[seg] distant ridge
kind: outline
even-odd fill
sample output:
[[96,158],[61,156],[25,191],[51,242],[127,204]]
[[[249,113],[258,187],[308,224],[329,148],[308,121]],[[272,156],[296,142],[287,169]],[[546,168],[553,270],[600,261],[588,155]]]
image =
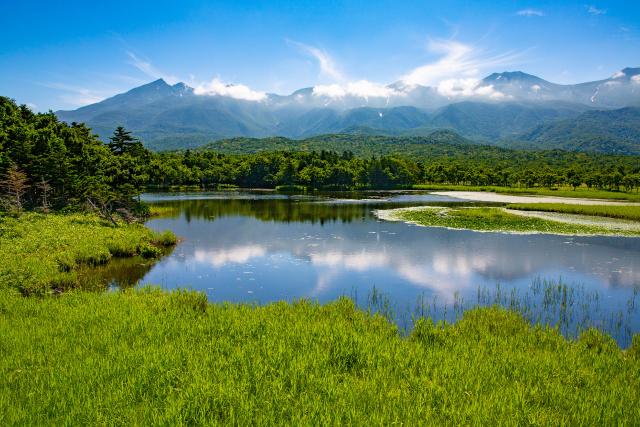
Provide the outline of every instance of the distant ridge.
[[68,122],[86,122],[104,141],[120,124],[130,129],[152,149],[192,148],[214,140],[232,137],[264,137],[277,135],[292,138],[303,138],[326,133],[341,133],[399,135],[426,135],[437,129],[449,129],[469,138],[487,143],[523,137],[535,128],[575,118],[586,112],[640,106],[640,68],[625,68],[602,80],[571,85],[559,85],[520,71],[494,73],[479,81],[473,90],[452,95],[437,88],[413,85],[400,81],[387,86],[388,96],[329,95],[313,87],[300,89],[288,95],[265,94],[261,100],[248,100],[221,94],[201,94],[184,83],[170,85],[160,79],[96,103],[71,111],[57,111],[58,118]]

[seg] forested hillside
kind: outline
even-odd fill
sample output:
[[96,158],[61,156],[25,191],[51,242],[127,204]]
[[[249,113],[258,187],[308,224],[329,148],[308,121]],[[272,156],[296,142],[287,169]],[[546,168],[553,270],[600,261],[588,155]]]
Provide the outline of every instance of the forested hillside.
[[[585,112],[577,117],[539,126],[517,138],[521,143],[514,146],[526,146],[538,149],[556,148],[569,150],[584,151],[618,154],[640,154],[640,107],[629,107],[616,110]],[[508,142],[504,145],[513,145]]]

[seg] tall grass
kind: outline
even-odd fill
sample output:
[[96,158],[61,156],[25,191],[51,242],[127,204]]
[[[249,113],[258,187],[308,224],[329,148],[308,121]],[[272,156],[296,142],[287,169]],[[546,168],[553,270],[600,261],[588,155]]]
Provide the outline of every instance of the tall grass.
[[0,290],[9,288],[16,289],[25,294],[43,294],[54,290],[64,290],[81,285],[76,271],[79,267],[104,264],[114,257],[140,256],[150,258],[158,257],[162,252],[162,247],[175,244],[175,236],[170,232],[156,233],[138,224],[122,224],[115,226],[95,216],[86,214],[73,214],[67,215],[26,213],[17,218],[8,216],[0,217]]
[[529,286],[506,286],[498,283],[494,286],[486,286],[478,287],[474,295],[467,294],[466,298],[456,291],[451,299],[437,294],[428,295],[423,292],[418,295],[414,304],[406,306],[400,306],[388,295],[373,287],[364,301],[359,301],[357,293],[349,295],[360,308],[370,313],[377,313],[398,324],[405,333],[410,332],[417,321],[426,318],[453,323],[461,319],[465,312],[479,308],[498,306],[520,315],[533,325],[543,325],[555,328],[568,339],[575,339],[588,329],[595,329],[614,338],[624,348],[631,345],[632,337],[640,328],[640,287],[633,288],[627,299],[609,300],[596,289],[590,289],[581,284],[568,283],[562,279],[550,280],[538,277],[533,280]]
[[396,326],[380,316],[367,314],[345,298],[323,307],[306,301],[261,306],[208,304],[203,294],[146,290],[100,294],[74,291],[57,298],[34,299],[0,291],[0,423],[39,425],[133,424],[140,425],[219,424],[386,424],[458,424],[629,425],[640,419],[640,340],[637,335],[630,350],[621,350],[610,337],[590,329],[576,341],[567,341],[557,330],[532,326],[519,315],[494,307],[467,311],[456,325],[419,320],[409,337],[403,337]]
[[531,211],[537,211],[554,212],[606,217],[631,220],[640,221],[640,206],[628,206],[588,205],[576,205],[556,203],[517,203],[507,205],[508,209]]

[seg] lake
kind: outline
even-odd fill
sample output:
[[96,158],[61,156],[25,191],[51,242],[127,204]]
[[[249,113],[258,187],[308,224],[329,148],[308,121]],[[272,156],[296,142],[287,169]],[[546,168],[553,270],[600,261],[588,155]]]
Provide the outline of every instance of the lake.
[[622,344],[627,343],[632,333],[640,331],[639,297],[640,281],[640,238],[574,237],[551,235],[519,235],[421,227],[398,222],[380,221],[372,212],[377,209],[433,204],[469,203],[448,197],[416,192],[375,192],[305,195],[288,195],[271,192],[222,191],[217,192],[146,194],[144,200],[168,209],[168,216],[149,220],[147,225],[154,230],[170,229],[183,240],[172,252],[155,264],[145,265],[128,260],[117,266],[112,285],[155,284],[169,289],[181,287],[205,292],[211,301],[266,303],[274,301],[308,298],[324,303],[348,295],[362,306],[385,311],[402,326],[409,325],[416,314],[452,321],[468,307],[497,303],[523,311],[530,319],[564,323],[563,332],[570,334],[581,326],[596,325],[610,332]]

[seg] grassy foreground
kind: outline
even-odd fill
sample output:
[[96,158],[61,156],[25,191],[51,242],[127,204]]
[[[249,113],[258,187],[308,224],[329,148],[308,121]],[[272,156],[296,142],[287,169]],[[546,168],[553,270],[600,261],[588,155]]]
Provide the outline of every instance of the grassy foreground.
[[592,189],[581,187],[574,189],[570,187],[551,188],[531,187],[526,188],[514,187],[492,186],[478,186],[456,185],[434,184],[418,184],[411,187],[415,189],[438,191],[479,191],[494,192],[504,194],[531,195],[549,196],[573,198],[583,198],[600,199],[623,200],[640,202],[640,193],[636,192],[612,191]]
[[161,247],[175,244],[177,238],[170,232],[156,233],[139,224],[122,224],[116,226],[93,215],[85,214],[68,214],[70,215],[26,213],[18,217],[0,216],[0,291],[9,288],[17,289],[25,294],[43,294],[55,289],[63,290],[79,286],[78,269],[82,267],[103,264],[113,257],[128,257],[138,255],[149,258],[158,257],[161,253]]
[[575,205],[559,203],[517,203],[507,205],[508,209],[522,210],[527,211],[535,211],[554,212],[605,217],[640,221],[640,206],[628,206],[588,205]]
[[257,307],[242,305],[208,304],[204,294],[149,290],[108,293],[71,292],[56,298],[29,299],[7,291],[0,292],[0,419],[0,425],[121,424],[152,425],[205,424],[435,424],[474,424],[615,425],[634,424],[640,417],[640,336],[635,336],[631,348],[622,351],[611,338],[591,329],[574,341],[567,341],[556,330],[532,326],[517,315],[495,307],[468,311],[460,322],[452,325],[436,325],[420,320],[409,337],[400,336],[396,327],[381,316],[371,316],[346,299],[324,306],[303,301],[294,304],[280,303]]
[[541,233],[579,235],[624,235],[635,236],[640,234],[638,231],[624,230],[613,230],[605,227],[566,223],[538,218],[526,217],[512,214],[500,208],[488,207],[460,208],[427,207],[418,209],[401,209],[393,210],[388,213],[381,211],[380,217],[386,219],[407,221],[426,226],[444,227],[480,231],[510,232],[521,233]]

